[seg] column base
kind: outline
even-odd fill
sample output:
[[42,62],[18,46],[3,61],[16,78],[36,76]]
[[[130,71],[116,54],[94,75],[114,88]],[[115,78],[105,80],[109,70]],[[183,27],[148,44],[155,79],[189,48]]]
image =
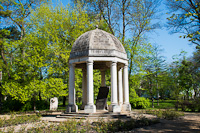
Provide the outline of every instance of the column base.
[[122,107],[122,111],[124,112],[131,111],[131,106],[128,102],[128,104],[123,104]]
[[94,105],[85,105],[84,110],[85,113],[96,113],[96,106]]
[[79,109],[84,110],[84,107],[87,105],[83,103],[82,102],[81,108]]
[[110,106],[109,104],[109,112],[121,112],[121,107],[119,105],[115,104],[111,104]]
[[78,112],[78,106],[76,105],[67,105],[66,112],[69,113],[74,112]]

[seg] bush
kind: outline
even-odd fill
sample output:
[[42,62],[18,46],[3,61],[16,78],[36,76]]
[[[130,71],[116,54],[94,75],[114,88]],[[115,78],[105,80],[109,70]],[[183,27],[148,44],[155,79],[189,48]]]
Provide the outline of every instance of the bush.
[[137,97],[139,98],[134,98],[130,100],[130,105],[131,103],[132,108],[140,109],[144,109],[149,107],[150,105],[150,104],[149,100],[143,97]]
[[182,110],[183,111],[190,111],[195,112],[196,111],[200,112],[200,100],[199,102],[200,99],[198,98],[193,100],[188,101],[190,100],[185,100],[178,102],[176,106],[178,106],[176,108],[180,107]]

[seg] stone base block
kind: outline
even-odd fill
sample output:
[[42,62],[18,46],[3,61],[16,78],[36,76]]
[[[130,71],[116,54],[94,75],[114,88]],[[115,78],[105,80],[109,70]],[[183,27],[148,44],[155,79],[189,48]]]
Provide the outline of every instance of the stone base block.
[[83,103],[80,108],[82,110],[84,110],[84,108],[86,104]]
[[109,106],[109,112],[121,112],[121,107],[119,105],[115,105],[114,103],[114,105],[112,104],[110,105]]
[[122,111],[124,112],[131,111],[131,105],[129,104],[123,104],[122,107]]
[[67,105],[67,107],[66,112],[69,113],[74,112],[78,112],[78,106],[76,105]]
[[85,113],[96,113],[96,106],[94,105],[85,105],[84,110]]

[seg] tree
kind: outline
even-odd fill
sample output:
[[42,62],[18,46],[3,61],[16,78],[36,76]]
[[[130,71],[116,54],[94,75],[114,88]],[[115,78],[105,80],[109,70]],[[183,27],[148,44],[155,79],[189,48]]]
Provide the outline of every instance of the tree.
[[28,25],[24,39],[20,42],[24,47],[25,53],[23,58],[17,55],[21,55],[20,48],[21,47],[17,47],[18,43],[19,42],[15,43],[15,53],[16,57],[11,68],[12,72],[12,80],[5,80],[3,85],[4,89],[3,95],[9,95],[18,100],[22,102],[42,100],[56,96],[67,96],[68,72],[68,61],[72,45],[76,38],[86,31],[91,29],[92,25],[88,20],[89,18],[87,14],[78,7],[75,8],[69,7],[58,6],[54,7],[52,5],[44,4],[31,12],[29,21]]
[[199,94],[200,76],[200,49],[197,49],[193,54],[193,56],[188,60],[192,62],[192,73],[191,73],[192,75],[193,83],[192,87],[194,91],[194,98],[196,99],[200,93]]
[[181,64],[179,70],[179,78],[178,76],[179,81],[179,83],[178,81],[180,88],[181,86],[182,93],[187,93],[183,95],[185,95],[187,100],[189,100],[190,93],[190,89],[191,89],[193,83],[192,72],[192,62],[188,61],[184,58],[181,62]]
[[147,61],[144,66],[144,78],[142,82],[143,88],[147,91],[150,96],[152,100],[152,107],[154,107],[153,102],[154,102],[154,98],[157,97],[157,103],[159,106],[159,90],[160,90],[163,79],[164,78],[163,75],[165,71],[165,60],[163,56],[161,54],[163,50],[164,49],[161,49],[159,45],[153,45],[150,50],[151,52],[151,53],[147,55]]
[[199,33],[200,27],[200,4],[199,0],[167,0],[166,4],[169,10],[169,11],[173,13],[168,19],[168,27],[172,29],[172,33],[184,33],[183,38],[187,38],[191,39],[188,41],[190,41],[198,46],[200,46],[200,31]]

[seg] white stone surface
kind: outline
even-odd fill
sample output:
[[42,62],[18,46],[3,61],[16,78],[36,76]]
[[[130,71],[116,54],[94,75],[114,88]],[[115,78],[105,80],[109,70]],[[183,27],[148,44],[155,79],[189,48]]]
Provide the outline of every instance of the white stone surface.
[[123,104],[123,92],[122,79],[122,68],[120,68],[118,72],[118,98],[119,96],[118,102],[120,106]]
[[113,104],[109,105],[109,112],[115,112],[113,113],[121,112],[121,107],[118,105],[111,105]]
[[87,105],[94,105],[94,100],[93,85],[93,61],[88,61],[87,64]]
[[[87,69],[86,74],[83,70],[83,79],[82,83],[83,95],[83,104],[82,109],[85,104],[84,109],[86,113],[92,113],[96,112],[96,107],[94,104],[94,99],[93,76],[93,69],[105,70],[110,68],[111,72],[111,104],[109,107],[109,111],[114,112],[120,112],[122,108],[122,110],[130,110],[129,97],[128,74],[128,62],[127,55],[123,46],[117,38],[109,33],[98,29],[94,29],[96,30],[89,31],[83,34],[77,39],[73,45],[69,60],[70,67],[69,74],[70,75],[69,80],[69,104],[66,110],[74,111],[78,110],[78,109],[75,103],[75,92],[74,77],[75,79],[74,71],[75,67],[71,64],[77,64],[76,68]],[[102,71],[101,76],[101,85],[102,87],[106,86],[105,73],[106,72]],[[117,74],[117,68],[120,64],[120,67],[124,66],[123,71],[123,75],[121,69]],[[117,77],[118,74],[118,79]]]
[[124,104],[129,104],[129,91],[128,78],[128,66],[126,65],[124,66],[123,75],[124,89]]
[[123,104],[121,109],[123,113],[124,112],[131,111],[131,105],[129,104]]
[[78,106],[76,104],[70,105],[71,104],[67,105],[66,113],[67,112],[69,113],[74,112],[78,112]]
[[55,111],[57,110],[58,106],[58,98],[56,97],[52,98],[50,100],[50,110]]
[[84,112],[87,113],[96,113],[96,106],[94,105],[86,105],[84,109]]
[[70,59],[75,58],[77,58],[85,56],[105,56],[103,57],[111,56],[118,57],[122,58],[127,59],[127,55],[123,46],[119,40],[113,35],[109,33],[99,29],[95,29],[87,32],[78,37],[78,39],[74,42],[70,55]]
[[75,65],[73,64],[69,64],[69,105],[75,105],[75,67],[74,69]]
[[116,62],[112,62],[111,65],[111,104],[118,104],[118,102],[117,99],[118,101],[117,94],[117,63]]

